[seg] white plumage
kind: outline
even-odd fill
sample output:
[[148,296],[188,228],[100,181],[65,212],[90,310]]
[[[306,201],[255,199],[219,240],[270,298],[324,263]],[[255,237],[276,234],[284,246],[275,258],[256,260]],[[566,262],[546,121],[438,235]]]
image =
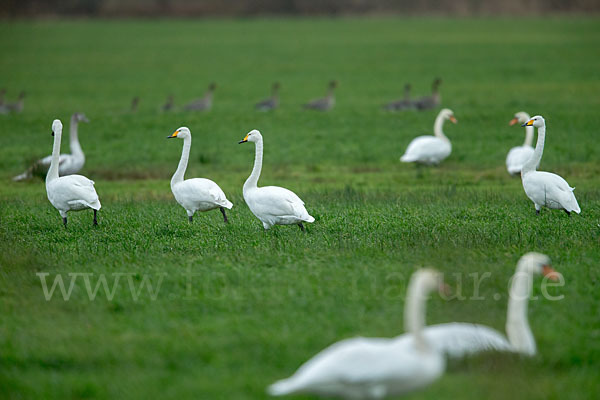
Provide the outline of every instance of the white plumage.
[[546,128],[544,118],[538,115],[528,121],[524,126],[533,126],[538,128],[538,137],[536,147],[533,155],[523,166],[521,174],[523,187],[526,194],[534,203],[536,211],[538,214],[543,206],[552,209],[563,209],[568,215],[572,212],[579,214],[581,210],[573,192],[575,188],[571,187],[563,178],[556,174],[547,172],[535,171],[540,162],[543,154]]
[[434,125],[434,132],[435,136],[427,135],[417,137],[411,141],[404,154],[400,159],[403,162],[413,162],[427,165],[438,164],[450,155],[452,150],[451,143],[442,130],[445,120],[449,120],[454,123],[458,123],[452,111],[448,109],[442,109],[436,118]]
[[223,191],[216,183],[211,180],[203,178],[196,178],[184,180],[184,177],[188,162],[191,145],[191,133],[188,127],[180,127],[171,135],[166,138],[182,138],[184,141],[182,155],[178,167],[171,180],[171,189],[177,202],[186,210],[189,221],[192,222],[195,211],[207,211],[219,208],[224,218],[224,222],[228,221],[224,208],[231,209],[233,205],[226,197]]
[[405,322],[411,333],[405,336],[393,339],[375,338],[354,338],[341,341],[330,346],[305,363],[289,378],[276,382],[267,389],[271,395],[283,395],[297,393],[312,393],[323,396],[334,396],[349,399],[380,399],[388,396],[404,394],[424,387],[436,380],[445,370],[445,359],[442,353],[436,350],[428,339],[426,334],[423,338],[422,331],[424,323],[425,302],[429,293],[438,288],[441,281],[441,273],[428,269],[422,269],[413,274],[410,282],[405,309]]
[[[534,132],[534,128],[531,126],[525,126],[526,135],[524,145],[511,148],[506,158],[506,163],[507,171],[512,175],[519,175],[523,166],[529,159],[533,155],[534,151],[532,144]],[[510,126],[517,124],[525,124],[531,117],[525,112],[518,112],[510,122]]]
[[[71,118],[69,135],[70,139],[70,146],[71,154],[60,154],[59,161],[59,176],[75,174],[81,170],[85,163],[85,157],[78,139],[78,126],[79,122],[90,122],[83,113],[74,113]],[[13,181],[20,181],[30,179],[33,175],[34,170],[42,170],[46,173],[50,166],[52,159],[52,154],[37,161],[23,173],[14,177]]]
[[314,218],[308,213],[303,202],[296,194],[289,190],[281,187],[272,186],[262,187],[258,187],[257,184],[262,168],[263,146],[263,141],[262,136],[258,130],[252,130],[238,143],[254,142],[256,146],[255,161],[253,169],[251,174],[244,184],[243,189],[243,193],[244,199],[253,214],[262,222],[265,229],[269,229],[274,225],[285,225],[298,224],[303,231],[304,229],[303,222],[314,222]]
[[60,177],[58,168],[62,130],[62,123],[58,120],[54,120],[52,127],[54,137],[54,141],[51,164],[46,179],[46,187],[48,199],[51,203],[59,212],[63,220],[64,225],[67,226],[67,211],[77,211],[89,208],[94,209],[94,225],[97,225],[97,212],[101,207],[99,199],[94,187],[94,182],[86,177],[79,175],[71,175]]

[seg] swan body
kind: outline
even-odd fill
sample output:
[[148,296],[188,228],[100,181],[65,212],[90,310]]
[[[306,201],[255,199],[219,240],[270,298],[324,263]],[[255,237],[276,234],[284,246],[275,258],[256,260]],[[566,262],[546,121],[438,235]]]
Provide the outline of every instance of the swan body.
[[540,162],[543,154],[546,127],[544,118],[538,115],[530,119],[524,126],[533,126],[538,128],[538,137],[533,156],[523,165],[521,173],[522,182],[525,193],[532,201],[538,214],[543,206],[552,209],[563,209],[568,215],[572,212],[579,214],[581,210],[573,192],[575,188],[571,187],[563,178],[556,174],[547,172],[535,171]]
[[[74,113],[71,118],[69,135],[70,137],[70,146],[71,154],[60,154],[59,161],[59,176],[62,176],[75,174],[81,170],[85,163],[85,157],[78,139],[78,126],[80,122],[90,122],[83,113]],[[52,159],[52,154],[37,161],[33,165],[20,175],[13,177],[14,182],[29,179],[33,176],[34,171],[41,171],[46,173],[50,166]]]
[[337,342],[319,353],[301,366],[291,377],[272,384],[268,389],[269,394],[276,396],[298,393],[311,393],[323,396],[333,396],[348,399],[381,399],[388,396],[405,394],[427,386],[441,376],[445,369],[445,357],[436,350],[422,333],[426,299],[428,294],[439,286],[441,275],[434,270],[422,269],[413,274],[409,286],[407,301],[405,305],[405,321],[411,332],[406,338],[396,339],[374,338],[354,338]]
[[[512,175],[520,175],[522,167],[529,158],[533,155],[534,151],[532,144],[534,133],[534,128],[531,126],[525,126],[526,136],[523,146],[516,146],[511,148],[506,158],[506,163],[507,171]],[[510,122],[511,126],[518,123],[522,125],[531,119],[528,113],[522,112],[518,112]]]
[[328,92],[326,96],[322,98],[316,99],[309,102],[303,106],[306,109],[310,109],[320,111],[327,111],[334,107],[335,101],[334,91],[337,86],[337,82],[332,80],[329,84]]
[[59,160],[60,146],[62,131],[62,123],[58,120],[54,120],[52,128],[54,137],[54,142],[52,156],[52,161],[46,179],[46,185],[47,195],[50,202],[59,212],[66,228],[67,222],[67,211],[78,211],[90,208],[94,210],[94,225],[97,225],[97,211],[102,208],[92,180],[80,175],[71,175],[59,177]]
[[266,230],[270,229],[273,225],[290,225],[295,224],[299,225],[300,229],[304,230],[303,222],[314,223],[314,218],[307,212],[304,202],[293,192],[285,188],[273,186],[261,187],[257,186],[262,167],[263,149],[263,140],[262,136],[258,130],[252,130],[238,143],[254,142],[256,149],[254,166],[251,174],[244,184],[243,189],[243,197],[251,211],[263,224],[263,226]]
[[171,189],[176,201],[186,210],[190,223],[196,211],[207,211],[219,208],[224,217],[224,221],[228,222],[224,208],[231,209],[233,205],[226,197],[223,191],[216,183],[211,180],[203,178],[183,179],[186,171],[188,162],[191,145],[191,133],[188,127],[180,127],[171,135],[166,138],[180,138],[184,140],[182,155],[177,169],[171,180]]
[[445,120],[449,120],[454,123],[458,123],[452,111],[448,109],[442,109],[436,118],[434,125],[434,132],[435,136],[427,135],[417,137],[411,141],[404,154],[400,159],[403,162],[413,162],[427,165],[438,164],[450,155],[452,149],[450,141],[445,135],[442,129]]

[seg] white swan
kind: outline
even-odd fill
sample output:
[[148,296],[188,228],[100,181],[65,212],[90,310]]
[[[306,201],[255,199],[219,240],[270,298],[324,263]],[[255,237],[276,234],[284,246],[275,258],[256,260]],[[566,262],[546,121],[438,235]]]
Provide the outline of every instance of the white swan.
[[263,147],[263,139],[261,133],[257,130],[252,130],[238,143],[254,142],[256,147],[255,152],[255,160],[253,169],[251,174],[244,184],[243,189],[243,197],[251,211],[263,224],[265,230],[269,229],[274,225],[288,225],[297,224],[303,232],[305,230],[303,222],[314,223],[314,218],[308,214],[303,201],[293,192],[285,188],[274,186],[258,187],[257,184],[262,169]]
[[[518,146],[511,148],[506,157],[506,163],[507,171],[512,175],[519,175],[524,164],[534,153],[534,149],[532,145],[534,133],[534,128],[531,126],[526,126],[525,129],[526,134],[524,143],[522,146]],[[518,112],[510,122],[511,126],[518,123],[523,124],[530,120],[530,116],[525,112]]]
[[538,135],[536,147],[533,155],[523,166],[521,173],[523,187],[526,194],[535,204],[536,213],[539,214],[543,205],[551,209],[562,209],[570,216],[571,211],[579,214],[581,210],[573,192],[575,188],[570,187],[568,183],[559,175],[547,172],[535,171],[540,162],[543,154],[546,127],[544,118],[538,115],[534,117],[522,126],[533,126],[538,128]]
[[51,164],[46,177],[46,185],[47,195],[50,202],[59,212],[63,220],[64,226],[67,227],[67,211],[77,211],[89,208],[94,209],[94,215],[93,224],[97,226],[97,211],[102,208],[92,180],[80,175],[71,175],[59,177],[59,169],[60,149],[63,124],[57,119],[53,121],[52,128],[54,139]]
[[231,209],[233,205],[226,197],[221,188],[214,181],[204,178],[196,178],[184,180],[184,177],[188,162],[191,145],[191,131],[186,127],[180,127],[171,135],[166,138],[182,138],[184,141],[181,158],[178,167],[171,180],[171,189],[177,202],[186,210],[188,216],[189,222],[193,222],[193,216],[196,211],[207,211],[219,208],[224,218],[224,222],[229,222],[224,208]]
[[[85,163],[85,157],[78,139],[78,126],[80,122],[90,123],[88,119],[83,113],[75,113],[71,116],[70,125],[70,129],[69,133],[71,154],[60,154],[59,163],[59,176],[75,174],[81,170]],[[52,161],[52,154],[37,161],[29,168],[21,174],[13,177],[14,182],[29,179],[36,173],[46,173]]]
[[354,338],[337,342],[319,353],[301,366],[292,377],[273,383],[268,389],[269,394],[276,396],[297,393],[312,393],[324,396],[336,396],[348,399],[379,399],[389,396],[407,393],[425,387],[441,376],[445,368],[445,359],[442,353],[436,350],[422,333],[424,323],[426,300],[429,293],[440,287],[442,276],[439,272],[429,269],[421,269],[413,274],[409,284],[405,306],[405,324],[411,332],[407,340],[376,338]]
[[411,141],[404,154],[400,159],[403,162],[414,162],[427,165],[438,164],[450,155],[451,151],[451,144],[449,140],[445,135],[442,129],[445,120],[449,120],[456,124],[457,122],[453,112],[449,109],[442,109],[436,118],[434,125],[434,132],[435,136],[426,135],[417,137]]
[[[552,280],[558,279],[556,273],[550,266],[550,258],[543,254],[531,252],[526,254],[520,258],[513,276],[509,294],[506,328],[508,339],[498,331],[483,325],[464,323],[449,323],[427,326],[424,330],[424,335],[436,350],[445,353],[450,357],[455,358],[484,351],[504,351],[515,352],[529,356],[535,355],[536,351],[535,341],[528,322],[527,308],[532,289],[534,275],[543,275]],[[408,341],[407,335],[401,335],[401,340]]]

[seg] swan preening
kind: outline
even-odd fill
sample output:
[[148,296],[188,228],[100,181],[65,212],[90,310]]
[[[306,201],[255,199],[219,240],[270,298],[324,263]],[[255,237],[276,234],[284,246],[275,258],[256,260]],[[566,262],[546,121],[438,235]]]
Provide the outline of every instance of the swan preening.
[[456,124],[457,122],[453,112],[449,109],[442,109],[436,118],[434,125],[434,132],[435,136],[427,135],[417,137],[411,141],[404,154],[400,159],[403,162],[413,162],[427,165],[438,164],[450,155],[452,147],[450,141],[445,135],[442,128],[445,121],[448,120]]
[[[534,150],[532,146],[534,131],[533,126],[525,126],[525,140],[523,145],[511,148],[506,158],[506,163],[507,171],[512,175],[520,175],[522,167],[533,154]],[[529,121],[530,117],[526,112],[518,112],[510,122],[510,126],[517,124],[521,125]]]
[[245,182],[243,186],[243,195],[244,199],[251,211],[263,224],[266,231],[274,225],[288,225],[297,224],[303,232],[304,230],[303,222],[314,222],[314,218],[308,214],[303,201],[293,192],[285,188],[274,186],[258,187],[257,184],[262,169],[263,149],[263,139],[261,133],[257,130],[252,130],[238,143],[255,142],[255,160],[253,169],[251,174]]
[[421,269],[413,274],[409,284],[404,314],[405,325],[409,332],[405,339],[369,338],[356,338],[344,340],[333,344],[303,364],[291,377],[272,384],[268,389],[269,394],[277,396],[298,393],[311,393],[323,396],[334,396],[349,399],[381,399],[388,396],[404,394],[425,387],[441,376],[445,369],[445,357],[422,332],[425,321],[426,300],[429,294],[440,287],[443,278],[439,272],[429,269]]
[[334,107],[335,101],[334,91],[337,86],[337,81],[333,80],[329,83],[327,95],[324,97],[310,101],[302,106],[306,109],[310,109],[320,111],[327,111]]
[[[71,175],[80,171],[83,167],[85,163],[85,157],[78,139],[78,127],[80,122],[90,123],[88,119],[83,113],[75,113],[71,116],[70,123],[70,129],[69,133],[71,154],[60,154],[58,165],[58,172],[59,176]],[[37,161],[23,173],[12,178],[15,181],[22,181],[30,178],[38,171],[45,174],[51,165],[53,155],[49,155]]]
[[523,126],[532,126],[538,128],[538,137],[534,153],[523,166],[521,171],[522,183],[526,194],[533,202],[538,215],[543,206],[552,209],[562,209],[569,215],[573,212],[579,214],[581,210],[573,192],[575,188],[569,186],[569,184],[559,175],[547,172],[535,171],[540,162],[543,154],[546,128],[544,118],[538,115],[526,122]]
[[214,181],[204,178],[196,178],[184,180],[184,177],[188,162],[191,145],[191,133],[188,127],[180,127],[171,135],[166,138],[180,138],[184,140],[181,158],[178,167],[171,180],[171,190],[176,200],[186,211],[188,216],[189,222],[193,222],[193,216],[196,211],[207,211],[219,208],[224,218],[224,222],[229,222],[224,208],[231,209],[233,205],[226,197],[221,188]]
[[90,208],[94,210],[93,224],[97,226],[97,212],[101,207],[99,199],[94,187],[94,182],[86,177],[79,175],[71,175],[59,177],[59,168],[61,137],[63,125],[59,119],[53,121],[52,128],[52,133],[54,140],[51,163],[46,178],[46,185],[47,195],[50,202],[59,212],[63,220],[64,227],[67,227],[67,211],[78,211]]

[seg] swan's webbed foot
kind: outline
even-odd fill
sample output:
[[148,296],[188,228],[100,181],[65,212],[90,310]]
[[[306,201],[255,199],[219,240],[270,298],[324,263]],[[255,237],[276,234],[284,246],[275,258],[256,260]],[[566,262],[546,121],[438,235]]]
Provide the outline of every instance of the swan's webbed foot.
[[97,217],[97,210],[94,209],[93,224],[95,226],[99,225],[98,224]]
[[193,216],[188,216],[188,220],[190,224],[191,223],[193,222]]
[[68,218],[64,217],[62,218],[64,227],[67,228],[67,219]]
[[224,223],[228,223],[228,219],[224,208],[222,207],[220,207],[220,210],[222,214],[224,219]]
[[297,224],[302,232],[305,232],[306,231],[304,226],[302,222],[301,222]]

